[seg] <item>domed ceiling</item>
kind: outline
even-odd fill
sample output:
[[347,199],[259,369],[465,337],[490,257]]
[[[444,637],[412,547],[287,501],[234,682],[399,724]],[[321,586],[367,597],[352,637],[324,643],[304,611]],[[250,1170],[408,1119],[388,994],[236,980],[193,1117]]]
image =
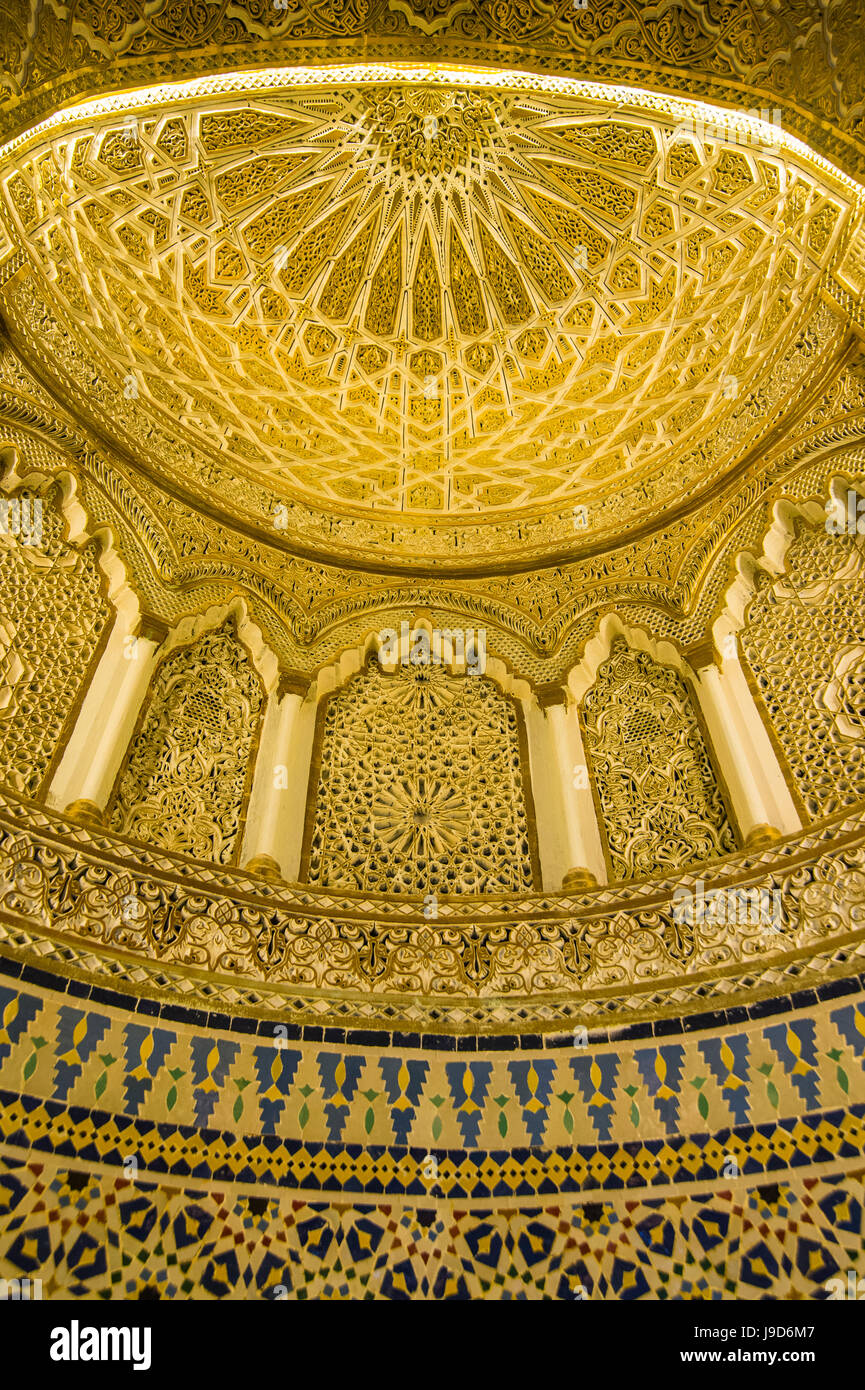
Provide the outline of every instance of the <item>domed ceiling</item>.
[[502,553],[530,534],[573,543],[655,514],[718,478],[718,454],[698,446],[729,420],[816,303],[821,276],[841,252],[859,189],[781,132],[744,120],[706,126],[697,106],[570,82],[481,74],[359,69],[353,74],[287,72],[217,79],[92,104],[53,118],[3,151],[3,213],[56,313],[84,343],[100,376],[115,383],[119,418],[146,417],[207,465],[176,466],[181,482],[205,485],[208,504],[292,527],[344,531],[368,551],[411,533],[418,557],[477,547]]

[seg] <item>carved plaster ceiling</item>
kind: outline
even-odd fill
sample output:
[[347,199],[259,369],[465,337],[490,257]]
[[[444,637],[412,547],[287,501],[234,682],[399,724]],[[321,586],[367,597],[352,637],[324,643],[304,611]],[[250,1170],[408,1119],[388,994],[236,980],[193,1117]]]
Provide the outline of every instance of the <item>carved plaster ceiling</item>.
[[655,514],[717,472],[714,455],[684,481],[675,462],[734,413],[817,303],[820,280],[843,254],[861,189],[783,133],[743,118],[707,125],[698,105],[563,81],[389,68],[342,74],[280,72],[247,81],[215,78],[61,113],[1,151],[0,184],[8,230],[36,270],[50,306],[71,326],[124,400],[211,456],[210,489],[219,505],[221,477],[259,488],[258,495],[365,524],[370,549],[398,521],[427,530],[566,518],[630,520],[649,509]]

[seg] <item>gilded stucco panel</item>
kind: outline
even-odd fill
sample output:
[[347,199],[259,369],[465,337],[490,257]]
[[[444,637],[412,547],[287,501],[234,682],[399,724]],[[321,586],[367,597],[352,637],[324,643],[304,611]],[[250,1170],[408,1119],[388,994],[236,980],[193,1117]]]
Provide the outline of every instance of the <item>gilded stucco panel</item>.
[[532,887],[532,860],[518,717],[513,704],[483,675],[454,675],[436,665],[399,666],[393,675],[385,674],[374,657],[364,670],[330,700],[323,719],[320,766],[307,860],[309,883],[393,893],[447,893],[508,892]]
[[582,705],[586,744],[599,795],[603,827],[615,879],[637,878],[720,857],[736,849],[736,840],[689,691],[679,674],[653,660],[647,653],[632,651],[622,637],[615,641]]
[[56,486],[43,495],[31,489],[20,489],[3,500],[0,516],[0,778],[28,796],[39,795],[76,704],[112,617],[93,542],[79,549],[65,540],[67,529]]
[[249,769],[263,698],[261,683],[231,623],[219,631],[205,634],[198,642],[167,655],[155,674],[141,726],[128,751],[110,804],[109,819],[113,830],[163,848],[179,850],[216,863],[231,863],[237,846]]
[[865,797],[865,544],[861,535],[835,535],[824,529],[803,528],[787,553],[784,574],[776,579],[761,572],[758,591],[749,605],[740,642],[774,730],[792,772],[799,795],[811,817],[833,815],[855,805]]

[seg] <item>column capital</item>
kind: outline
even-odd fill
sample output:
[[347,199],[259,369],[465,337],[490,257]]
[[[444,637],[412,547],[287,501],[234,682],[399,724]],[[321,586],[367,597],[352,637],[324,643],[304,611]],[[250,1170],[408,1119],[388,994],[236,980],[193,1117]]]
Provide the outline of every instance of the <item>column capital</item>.
[[567,702],[567,692],[562,684],[554,682],[551,682],[535,687],[535,694],[540,708],[545,709],[557,706],[565,706]]
[[287,693],[295,694],[305,698],[309,690],[311,682],[309,678],[298,672],[280,667],[276,689],[277,698],[281,700]]
[[162,619],[146,610],[142,610],[134,630],[134,636],[153,642],[156,647],[161,646],[170,631],[170,625]]
[[684,651],[684,656],[693,670],[697,672],[716,664],[716,654],[714,640],[710,635],[693,644]]

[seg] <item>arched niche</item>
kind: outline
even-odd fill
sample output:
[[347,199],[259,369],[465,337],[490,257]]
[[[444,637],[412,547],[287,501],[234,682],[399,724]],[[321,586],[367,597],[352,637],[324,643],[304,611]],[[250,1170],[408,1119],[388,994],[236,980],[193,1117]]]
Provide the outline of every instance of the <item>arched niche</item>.
[[229,621],[234,623],[239,640],[244,646],[261,681],[264,692],[268,695],[277,688],[279,677],[279,660],[265,638],[260,627],[251,617],[246,599],[240,595],[235,595],[226,603],[213,605],[203,611],[186,615],[169,629],[160,647],[160,660],[179,648],[192,644],[206,633],[216,630]]
[[276,690],[278,678],[277,660],[250,619],[243,599],[238,598],[183,619],[166,636],[134,730],[108,800],[106,820],[115,832],[204,860],[225,864],[238,862],[255,761],[268,693]]
[[771,736],[797,806],[806,821],[842,813],[865,800],[865,505],[863,481],[838,472],[822,498],[797,503],[785,498],[777,500],[759,552],[743,551],[736,558],[736,574],[725,595],[724,606],[712,629],[717,647],[741,664],[752,695]]
[[[433,904],[439,895],[457,892],[504,893],[540,887],[536,831],[521,699],[531,697],[529,684],[515,679],[502,662],[486,654],[483,663],[468,661],[452,639],[433,642],[436,630],[425,616],[405,625],[394,644],[375,631],[318,674],[309,696],[318,706],[300,874],[302,880],[345,888],[426,895]],[[429,652],[429,660],[411,660],[420,650]]]
[[722,857],[738,848],[730,800],[702,715],[692,668],[675,645],[627,624],[619,614],[607,614],[586,646],[582,661],[567,675],[567,689],[578,710],[581,739],[596,800],[609,877],[613,880],[642,878]]
[[75,726],[83,700],[109,639],[118,631],[132,631],[141,611],[110,526],[92,524],[79,498],[77,481],[69,470],[19,469],[18,452],[12,448],[0,452],[3,497],[0,547],[6,555],[0,579],[3,596],[3,629],[0,635],[0,775],[18,790],[41,798],[50,783]]

